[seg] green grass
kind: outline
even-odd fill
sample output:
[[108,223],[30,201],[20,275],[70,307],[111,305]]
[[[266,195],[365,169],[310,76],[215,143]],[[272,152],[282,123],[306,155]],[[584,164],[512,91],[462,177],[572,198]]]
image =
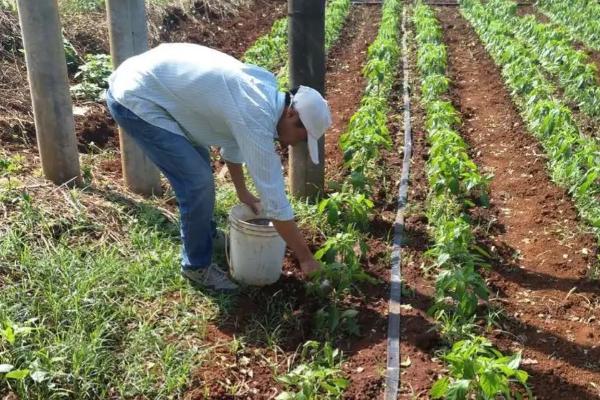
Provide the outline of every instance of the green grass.
[[[184,390],[192,368],[203,360],[207,353],[204,341],[206,325],[227,309],[231,299],[224,297],[212,297],[193,288],[179,276],[179,245],[176,225],[165,217],[152,201],[140,203],[110,193],[102,192],[108,200],[101,210],[84,203],[96,204],[99,194],[84,190],[53,190],[67,199],[69,212],[52,208],[51,199],[40,199],[24,190],[0,188],[3,209],[8,212],[8,221],[2,224],[0,238],[0,321],[3,330],[21,331],[12,344],[0,336],[0,364],[11,364],[18,369],[28,369],[31,375],[23,380],[0,379],[0,393],[14,391],[22,398],[106,398],[115,394],[126,397],[140,395],[152,398],[171,398]],[[230,190],[219,191],[220,204],[219,215],[224,213]],[[30,378],[35,371],[35,378],[44,377],[39,383]],[[99,212],[105,221],[95,219]]]
[[[102,161],[115,157],[109,152],[82,156],[82,165],[87,166],[87,187],[80,189],[57,188],[34,177],[26,160],[6,154],[2,154],[0,173],[5,181],[16,183],[0,185],[0,214],[7,217],[0,220],[0,364],[11,364],[14,370],[28,370],[24,379],[8,379],[0,372],[0,396],[12,392],[25,399],[73,399],[141,396],[154,399],[180,398],[187,388],[194,369],[211,359],[212,349],[205,335],[208,324],[217,324],[226,318],[236,299],[230,296],[213,296],[192,287],[179,275],[180,245],[176,209],[169,200],[171,193],[162,198],[146,200],[126,194],[115,181],[100,170]],[[258,304],[266,304],[265,313],[257,313],[234,340],[270,348],[276,356],[280,352],[279,347],[289,333],[302,329],[293,317],[293,299],[284,293],[277,293],[271,298],[257,290],[248,293]],[[224,228],[230,207],[238,202],[231,183],[224,182],[217,185],[215,216],[218,224]],[[303,225],[316,231],[322,223],[314,205],[297,201],[294,206]],[[223,254],[215,254],[216,261],[225,262]],[[6,336],[14,332],[14,341]]]

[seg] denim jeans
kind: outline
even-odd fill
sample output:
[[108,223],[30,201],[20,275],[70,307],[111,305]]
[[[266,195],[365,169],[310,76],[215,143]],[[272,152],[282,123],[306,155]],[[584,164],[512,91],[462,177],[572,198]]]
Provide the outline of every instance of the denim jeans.
[[210,265],[212,257],[212,240],[216,233],[216,226],[213,219],[215,196],[214,180],[208,149],[194,146],[187,138],[153,125],[143,120],[115,100],[108,91],[107,96],[108,107],[114,119],[137,144],[155,165],[159,168],[169,181],[176,195],[180,212],[180,230],[182,242],[182,267],[188,269],[204,268]]

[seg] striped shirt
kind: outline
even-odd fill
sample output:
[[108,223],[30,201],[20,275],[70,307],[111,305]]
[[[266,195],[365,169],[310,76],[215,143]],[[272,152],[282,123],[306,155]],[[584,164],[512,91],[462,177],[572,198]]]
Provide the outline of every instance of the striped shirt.
[[111,93],[116,100],[146,122],[187,138],[195,145],[220,147],[222,157],[229,162],[245,163],[259,193],[264,211],[267,217],[279,220],[292,220],[294,215],[286,194],[281,159],[275,149],[276,127],[284,108],[285,95],[279,91],[275,76],[262,68],[241,62],[221,52],[200,45],[178,43],[160,45],[152,50],[126,60],[111,76],[109,80]]

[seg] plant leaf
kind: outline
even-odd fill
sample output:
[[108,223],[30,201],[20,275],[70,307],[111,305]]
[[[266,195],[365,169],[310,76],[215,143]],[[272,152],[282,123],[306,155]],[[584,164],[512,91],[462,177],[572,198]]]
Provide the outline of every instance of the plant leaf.
[[450,382],[448,377],[444,377],[437,380],[432,387],[430,391],[430,396],[431,394],[432,399],[436,399],[443,398],[446,394],[447,393]]
[[27,369],[24,369],[20,370],[14,370],[10,372],[9,372],[3,377],[6,379],[24,380],[29,374],[29,370]]

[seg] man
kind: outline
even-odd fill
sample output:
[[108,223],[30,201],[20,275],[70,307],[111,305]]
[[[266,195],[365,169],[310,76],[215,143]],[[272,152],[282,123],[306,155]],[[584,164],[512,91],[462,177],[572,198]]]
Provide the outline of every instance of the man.
[[245,163],[259,193],[262,209],[299,260],[302,271],[306,276],[319,268],[294,220],[294,214],[285,192],[281,160],[275,149],[275,139],[285,146],[307,141],[311,159],[315,164],[319,162],[317,141],[332,123],[328,104],[316,90],[302,86],[292,93],[280,93],[274,74],[256,66],[245,64],[221,52],[194,44],[163,44],[154,49],[127,60],[111,75],[107,100],[111,114],[169,180],[176,194],[180,209],[182,248],[182,274],[190,280],[219,291],[230,291],[238,288],[217,265],[212,263],[213,240],[217,231],[212,218],[215,198],[213,178],[208,146],[219,146],[240,201],[257,211],[259,200],[247,189],[242,167]]

